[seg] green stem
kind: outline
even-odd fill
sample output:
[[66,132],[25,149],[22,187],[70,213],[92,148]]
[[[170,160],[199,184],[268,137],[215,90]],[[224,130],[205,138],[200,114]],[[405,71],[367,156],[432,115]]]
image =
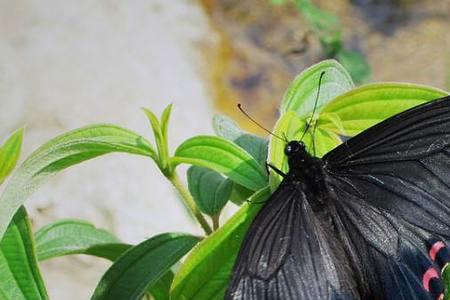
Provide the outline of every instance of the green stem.
[[217,214],[211,217],[213,226],[213,230],[216,231],[220,226],[219,217],[220,219],[220,213]]
[[189,192],[180,180],[176,172],[173,172],[170,176],[166,176],[171,182],[181,196],[184,203],[189,209],[192,214],[197,220],[207,235],[211,234],[212,230],[210,226],[196,205],[194,200]]

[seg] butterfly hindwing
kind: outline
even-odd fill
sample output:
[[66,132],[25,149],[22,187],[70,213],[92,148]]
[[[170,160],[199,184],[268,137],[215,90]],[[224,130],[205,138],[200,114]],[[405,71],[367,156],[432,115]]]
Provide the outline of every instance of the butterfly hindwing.
[[[352,269],[357,279],[361,299],[431,299],[429,292],[424,289],[422,282],[423,275],[433,264],[428,255],[425,242],[427,233],[415,227],[383,210],[369,205],[360,199],[343,191],[337,191],[339,198],[336,209],[337,213],[335,217],[337,230],[346,249],[349,259],[353,262]],[[333,190],[339,188],[333,186]]]

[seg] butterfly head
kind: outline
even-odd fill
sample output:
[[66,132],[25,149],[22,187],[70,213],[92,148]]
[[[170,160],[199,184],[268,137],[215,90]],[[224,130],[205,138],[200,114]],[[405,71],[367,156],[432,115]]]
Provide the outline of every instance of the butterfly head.
[[314,162],[314,158],[308,154],[305,144],[301,141],[291,141],[286,144],[284,151],[288,161],[289,169],[289,174],[293,175],[294,179],[298,179],[301,172],[303,177],[306,170],[312,169],[308,167]]
[[300,155],[304,155],[307,153],[306,150],[305,144],[301,141],[291,141],[287,143],[284,150],[285,152],[285,154],[288,158]]

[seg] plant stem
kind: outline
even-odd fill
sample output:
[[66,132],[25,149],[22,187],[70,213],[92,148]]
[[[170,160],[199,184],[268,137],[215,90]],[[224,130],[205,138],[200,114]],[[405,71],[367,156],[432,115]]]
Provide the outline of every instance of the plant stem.
[[189,209],[192,214],[196,219],[199,223],[207,235],[211,234],[212,230],[210,226],[198,208],[194,201],[194,200],[189,192],[180,180],[176,172],[173,172],[168,178],[179,193],[184,203]]
[[220,217],[220,213],[217,214],[211,217],[213,225],[213,230],[216,231],[220,226],[219,219]]

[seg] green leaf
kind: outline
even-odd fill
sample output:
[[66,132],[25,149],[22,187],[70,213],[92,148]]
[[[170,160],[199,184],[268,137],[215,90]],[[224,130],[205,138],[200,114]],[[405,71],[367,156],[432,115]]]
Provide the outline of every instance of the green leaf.
[[[338,116],[345,131],[349,136],[353,136],[383,120],[391,116],[420,104],[448,95],[446,92],[438,89],[419,85],[403,83],[376,83],[362,86],[355,89],[338,97],[324,107],[321,113],[333,113]],[[339,128],[332,128],[328,125],[328,129],[338,132]]]
[[[161,165],[163,171],[168,172],[165,170],[169,164],[169,158],[168,137],[168,125],[172,108],[172,103],[165,108],[165,109],[162,114],[161,119],[161,131],[162,139],[159,146],[160,148],[160,159],[162,160]],[[168,171],[169,172],[171,172],[171,170]]]
[[268,140],[262,138],[255,135],[245,133],[236,138],[234,141],[236,144],[248,152],[255,160],[259,162],[261,166],[265,167],[265,164],[267,160],[268,152]]
[[174,273],[170,270],[169,270],[156,282],[150,287],[150,292],[154,299],[157,300],[170,300],[170,290],[174,277]]
[[[321,157],[333,149],[341,143],[339,136],[332,132],[325,130],[319,126],[318,126],[313,136],[310,134],[308,134],[311,141],[310,143],[312,143],[312,139],[314,138],[315,142],[315,152],[314,154],[314,150],[312,151],[315,157]],[[314,149],[314,146],[313,148],[310,149]]]
[[[120,240],[105,230],[99,229],[87,222],[79,220],[61,220],[50,224],[40,229],[35,235],[37,253],[39,260],[44,260],[65,255],[74,254],[84,254],[89,253],[89,249],[93,247],[108,246],[112,244],[119,244]],[[122,248],[127,249],[132,245],[127,245]],[[106,252],[108,257],[110,253]]]
[[268,141],[265,139],[255,135],[242,131],[239,127],[236,122],[226,116],[218,115],[213,116],[213,124],[214,130],[217,135],[233,142],[248,152],[254,158],[264,167],[267,159],[268,145]]
[[162,139],[162,133],[160,124],[158,119],[156,115],[150,110],[146,108],[142,108],[147,117],[149,121],[155,136],[156,141],[157,145]]
[[232,190],[230,197],[230,200],[237,205],[242,205],[246,200],[250,198],[250,196],[254,193],[252,190],[248,189],[241,185],[231,181],[232,180],[228,179],[227,180],[232,182],[233,185]]
[[[265,171],[266,165],[268,154],[268,140],[255,135],[246,133],[243,133],[233,141],[236,144],[245,150],[262,166]],[[232,187],[232,191],[231,200],[236,204],[240,205],[252,195],[254,191],[251,190],[241,185],[234,183]]]
[[31,226],[25,210],[22,206],[14,216],[3,237],[0,243],[0,299],[9,300],[48,299],[47,293],[38,267],[33,239],[31,232]]
[[324,130],[333,132],[339,135],[345,136],[349,136],[348,135],[344,128],[340,118],[339,117],[336,113],[325,112],[321,112],[320,115],[319,126]]
[[23,129],[19,129],[11,135],[8,139],[0,148],[0,186],[4,182],[5,178],[10,174],[16,165],[19,158],[22,144],[23,136]]
[[77,252],[75,248],[71,253],[62,254],[64,253],[57,253],[59,257],[61,255],[78,254],[82,254],[104,258],[111,261],[115,261],[119,257],[133,246],[133,245],[122,243],[106,243],[102,244],[92,245],[90,247],[84,248],[80,247]]
[[450,298],[450,266],[449,264],[445,264],[442,268],[441,270],[441,274],[440,274],[443,281],[444,286],[446,287],[444,291],[444,296],[443,300],[449,300]]
[[[255,135],[247,133],[239,128],[236,122],[226,116],[218,115],[213,116],[213,126],[216,134],[233,142],[245,150],[265,169],[268,153],[268,141],[265,139]],[[252,195],[254,191],[234,182],[230,199],[236,204],[240,205]]]
[[320,88],[320,93],[318,101],[318,109],[339,95],[351,90],[354,86],[351,78],[347,71],[335,60],[325,60],[305,70],[297,76],[289,86],[282,100],[281,109],[282,114],[290,111],[294,111],[300,116],[305,115],[313,110],[318,91],[320,74],[325,71]]
[[[236,144],[248,152],[263,168],[265,171],[268,154],[268,140],[265,139],[252,134],[243,133],[233,141]],[[236,204],[240,205],[252,195],[254,191],[247,188],[237,183],[233,183],[232,187],[231,200]]]
[[32,153],[16,171],[9,181],[0,199],[0,238],[2,237],[9,222],[16,211],[33,192],[50,176],[64,169],[89,159],[113,152],[123,152],[151,157],[155,159],[155,153],[150,144],[141,136],[128,130],[112,125],[94,125],[75,130],[62,135],[51,140]]
[[368,80],[371,74],[371,70],[370,67],[365,59],[359,52],[345,49],[346,48],[342,48],[336,55],[336,59],[340,62],[349,73],[354,80],[358,83],[364,82]]
[[160,124],[158,119],[154,113],[148,109],[144,108],[143,107],[144,112],[146,115],[149,121],[153,131],[155,140],[157,146],[158,152],[157,161],[161,169],[165,169],[168,163],[167,157],[163,154],[164,143],[164,139]]
[[[198,244],[186,259],[183,265],[176,274],[172,285],[171,300],[186,300],[191,299],[200,300],[223,299],[229,281],[233,266],[239,251],[240,246],[249,226],[259,210],[262,206],[259,204],[251,204],[246,204],[220,228],[207,238]],[[254,194],[250,201],[257,203],[263,202],[271,193],[267,187]]]
[[[37,257],[40,261],[65,255],[82,254],[105,258],[111,261],[114,261],[133,246],[128,244],[121,243],[117,238],[105,230],[99,229],[87,222],[79,220],[61,220],[50,224],[40,229],[35,235]],[[160,300],[168,299],[170,286],[174,276],[172,271],[169,270],[163,277],[152,285],[149,290],[155,299]]]
[[143,109],[149,121],[153,131],[156,144],[157,145],[158,153],[157,164],[158,162],[159,167],[164,174],[168,174],[172,170],[168,169],[169,165],[169,160],[168,137],[168,124],[171,112],[172,106],[170,103],[165,109],[161,115],[161,123],[153,112],[143,107]]
[[171,162],[175,166],[181,163],[185,163],[208,168],[224,174],[234,181],[252,190],[257,190],[263,187],[267,184],[267,177],[264,170],[258,162],[248,153],[241,148],[229,141],[220,137],[210,136],[197,136],[187,140],[178,147]]
[[218,173],[209,169],[201,167],[192,166],[188,170],[187,175],[189,191],[190,191],[197,205],[202,212],[210,216],[213,216],[219,213],[229,200],[232,188],[232,182],[226,179]]
[[126,300],[139,299],[143,296],[148,287],[160,279],[171,266],[182,258],[200,240],[196,237],[182,234],[165,233],[151,238],[132,248],[119,258],[107,271],[101,279],[96,289],[92,298],[93,300],[104,299],[122,299]]
[[213,120],[213,128],[216,134],[219,136],[227,139],[233,141],[235,140],[243,134],[243,132],[235,121],[228,117],[223,115],[214,115]]
[[162,136],[167,142],[168,138],[168,124],[170,117],[172,108],[172,104],[169,104],[164,110],[161,117],[161,130]]

